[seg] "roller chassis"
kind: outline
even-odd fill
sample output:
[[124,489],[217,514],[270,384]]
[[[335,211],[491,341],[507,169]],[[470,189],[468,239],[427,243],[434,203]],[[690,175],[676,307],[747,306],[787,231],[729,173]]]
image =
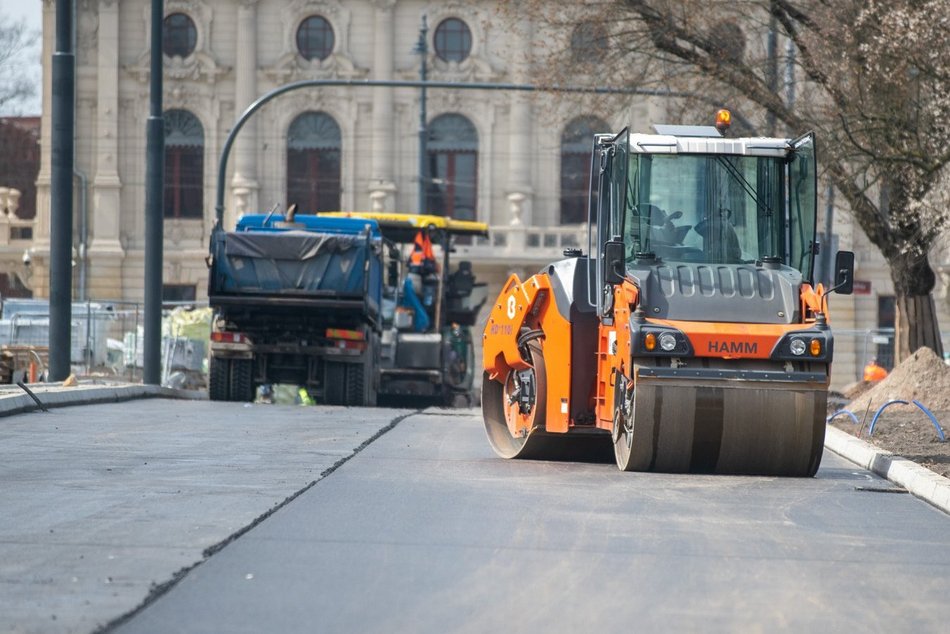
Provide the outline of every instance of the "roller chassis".
[[[609,167],[617,147],[631,142],[624,134],[596,139],[601,156],[598,204],[591,212],[596,221],[589,224],[592,257],[575,256],[552,264],[525,281],[511,275],[489,315],[484,337],[483,415],[490,444],[504,458],[578,457],[596,443],[611,448],[620,470],[813,476],[820,464],[833,342],[827,318],[827,291],[810,280],[815,204],[782,211],[802,215],[796,222],[812,228],[812,243],[800,241],[801,259],[772,257],[750,260],[720,251],[714,268],[703,262],[668,262],[652,253],[632,253],[623,247],[623,216],[642,221],[613,187]],[[529,375],[536,383],[534,402],[507,386]],[[842,286],[854,275],[846,257],[837,268]],[[773,156],[782,156],[795,143],[775,140]],[[787,166],[781,178],[801,186]],[[533,333],[530,351],[523,344],[524,333]],[[704,147],[715,150],[725,146],[710,140]],[[667,246],[665,252],[674,258],[682,252]],[[752,210],[764,218],[759,200]],[[792,261],[805,263],[804,271],[791,266]],[[712,230],[704,228],[708,248]]]

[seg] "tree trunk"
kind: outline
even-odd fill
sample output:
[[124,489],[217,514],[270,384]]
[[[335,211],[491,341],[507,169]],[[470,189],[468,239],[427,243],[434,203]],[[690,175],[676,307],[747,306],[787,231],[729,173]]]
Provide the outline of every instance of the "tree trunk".
[[895,366],[921,347],[930,347],[939,357],[943,358],[943,349],[932,291],[936,280],[926,256],[918,257],[908,255],[890,259],[892,277],[895,287],[896,303],[894,355],[895,353]]

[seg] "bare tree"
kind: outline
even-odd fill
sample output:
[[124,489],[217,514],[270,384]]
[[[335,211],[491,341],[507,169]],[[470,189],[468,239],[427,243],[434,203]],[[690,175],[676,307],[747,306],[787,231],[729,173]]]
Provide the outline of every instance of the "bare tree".
[[5,24],[0,21],[0,111],[12,111],[36,93],[36,82],[29,74],[28,56],[35,53],[34,46],[38,40],[38,33],[28,28],[24,20]]
[[[932,292],[936,281],[928,256],[946,223],[950,201],[947,164],[950,160],[950,23],[945,0],[588,0],[556,11],[544,0],[526,1],[538,19],[570,33],[579,24],[599,25],[585,28],[584,46],[593,51],[600,46],[598,84],[622,81],[643,87],[648,84],[695,96],[675,102],[674,107],[693,112],[700,102],[708,112],[708,103],[730,104],[745,133],[800,133],[813,128],[819,136],[819,158],[824,174],[845,199],[855,220],[888,263],[896,295],[897,313],[896,357],[899,361],[923,345],[943,354]],[[562,74],[572,73],[578,45],[569,38],[552,38],[554,62],[545,66]],[[794,78],[795,99],[789,98],[789,78]],[[510,0],[509,4],[525,11],[525,3]]]

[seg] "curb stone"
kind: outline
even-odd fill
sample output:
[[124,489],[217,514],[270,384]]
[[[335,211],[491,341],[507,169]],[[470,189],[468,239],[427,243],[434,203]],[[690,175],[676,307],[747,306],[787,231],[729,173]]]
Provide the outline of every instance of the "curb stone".
[[[98,403],[118,402],[142,398],[171,398],[197,400],[207,398],[206,393],[201,392],[181,390],[153,385],[133,384],[75,386],[76,387],[62,387],[58,385],[33,384],[28,386],[46,408],[60,407]],[[41,410],[23,390],[18,389],[0,393],[0,417]]]
[[848,433],[829,425],[826,428],[825,447],[848,460],[904,488],[914,495],[950,515],[950,479],[939,475],[914,462],[885,450],[880,449]]

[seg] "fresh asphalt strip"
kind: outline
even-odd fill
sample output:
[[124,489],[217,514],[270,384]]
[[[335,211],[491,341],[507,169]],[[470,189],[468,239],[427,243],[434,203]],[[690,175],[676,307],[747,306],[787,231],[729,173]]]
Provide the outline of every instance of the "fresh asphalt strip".
[[192,570],[200,566],[216,553],[254,528],[338,469],[379,438],[393,429],[406,418],[420,414],[423,410],[414,410],[396,417],[353,450],[350,454],[344,457],[326,469],[314,480],[250,522],[247,526],[239,529],[218,543],[207,548],[203,551],[201,560],[174,573],[168,581],[153,586],[141,603],[130,611],[97,628],[92,634],[104,634],[112,631],[131,620],[139,613],[161,597],[187,576]]

